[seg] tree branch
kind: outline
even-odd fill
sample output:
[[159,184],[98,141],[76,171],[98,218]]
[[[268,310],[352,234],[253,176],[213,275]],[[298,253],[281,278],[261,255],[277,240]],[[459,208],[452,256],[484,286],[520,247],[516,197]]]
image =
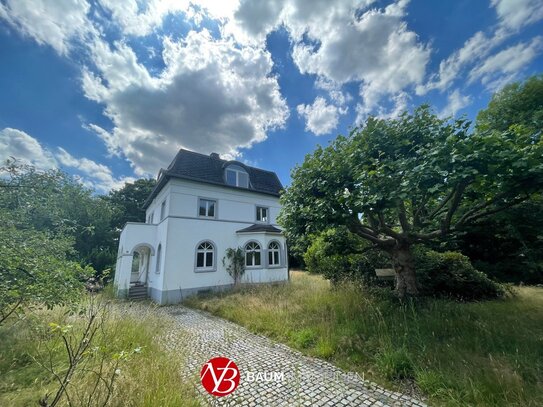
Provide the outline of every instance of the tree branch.
[[466,181],[460,181],[455,188],[455,192],[451,201],[449,209],[447,212],[446,216],[441,225],[441,234],[444,235],[450,230],[451,221],[454,214],[458,208],[460,204],[463,194],[466,188],[470,183]]
[[405,205],[406,204],[402,201],[401,200],[399,207],[399,220],[402,228],[404,232],[409,232],[407,231],[411,230],[411,226],[408,221],[407,216]]
[[386,225],[384,217],[384,215],[381,211],[377,213],[379,218],[380,227],[380,231],[381,231],[390,236],[396,240],[401,240],[402,238],[401,234],[393,230],[390,226]]
[[381,246],[387,246],[394,242],[390,239],[383,239],[378,237],[378,233],[375,231],[367,228],[367,227],[362,225],[360,221],[356,218],[351,218],[347,226],[350,231],[355,234],[374,243],[375,244]]
[[8,312],[4,314],[3,311],[0,319],[0,325],[18,308],[22,303],[23,301],[23,297],[20,297],[15,306],[11,308]]
[[463,226],[463,224],[474,221],[481,218],[503,211],[521,203],[529,199],[529,195],[525,195],[527,196],[520,197],[514,200],[503,206],[498,207],[493,209],[473,214],[473,215],[463,219],[462,223],[458,222],[456,228]]
[[428,219],[433,219],[445,206],[450,200],[453,196],[455,192],[456,188],[452,188],[450,192],[446,197],[433,212],[429,215],[428,214]]

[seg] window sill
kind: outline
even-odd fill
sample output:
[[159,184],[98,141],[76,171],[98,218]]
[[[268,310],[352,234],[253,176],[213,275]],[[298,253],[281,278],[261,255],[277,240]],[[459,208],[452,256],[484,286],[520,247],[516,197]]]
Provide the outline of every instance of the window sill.
[[201,273],[216,272],[216,268],[208,269],[210,268],[203,268],[201,269],[197,268],[193,270],[195,271],[193,272],[197,273]]

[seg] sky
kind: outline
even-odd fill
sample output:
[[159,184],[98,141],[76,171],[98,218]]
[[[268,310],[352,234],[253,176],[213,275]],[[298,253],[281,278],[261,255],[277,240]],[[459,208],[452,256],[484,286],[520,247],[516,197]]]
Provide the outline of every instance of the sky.
[[193,0],[0,0],[0,161],[13,157],[42,169],[59,168],[77,177],[83,184],[102,194],[141,177],[153,177],[170,163],[180,147],[206,154],[217,151],[222,157],[276,172],[284,185],[290,184],[290,170],[319,144],[324,146],[340,134],[347,135],[352,128],[362,125],[369,116],[392,118],[423,103],[429,103],[440,117],[466,117],[472,121],[494,93],[504,85],[543,72],[543,0],[452,0],[448,1],[310,0]]

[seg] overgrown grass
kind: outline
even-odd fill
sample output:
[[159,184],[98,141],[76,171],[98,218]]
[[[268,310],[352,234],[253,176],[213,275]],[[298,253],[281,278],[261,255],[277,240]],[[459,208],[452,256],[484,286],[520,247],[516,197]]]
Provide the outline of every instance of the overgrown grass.
[[332,289],[328,282],[319,277],[293,271],[290,284],[246,288],[241,291],[190,299],[187,303],[243,325],[256,332],[264,334],[297,348],[306,354],[327,359],[345,368],[363,373],[366,378],[406,392],[422,392],[432,405],[463,406],[543,406],[543,289],[526,287],[519,289],[516,295],[508,299],[475,303],[461,303],[443,300],[431,300],[401,305],[387,296],[350,285]]
[[[157,316],[152,310],[138,314],[137,318],[131,313],[122,312],[118,305],[113,303],[104,324],[96,334],[91,347],[97,346],[112,352],[128,351],[137,348],[141,348],[140,353],[136,353],[120,364],[112,397],[108,405],[115,406],[197,406],[194,389],[190,384],[182,382],[180,376],[180,365],[183,361],[183,355],[176,354],[174,358],[162,348],[157,338],[168,326],[169,322]],[[37,406],[39,400],[49,393],[54,395],[59,386],[52,375],[39,365],[50,361],[60,371],[67,366],[67,355],[59,338],[51,334],[48,324],[52,322],[64,325],[71,325],[74,336],[79,336],[85,325],[85,319],[68,313],[66,308],[58,307],[52,310],[38,310],[29,315],[25,320],[9,324],[0,328],[0,406]],[[96,376],[89,371],[80,371],[69,387],[73,405],[84,405],[96,382]],[[97,370],[102,366],[106,369],[110,369],[113,363],[110,357],[103,366],[99,362],[99,357],[91,360],[85,368]],[[100,398],[100,394],[96,393],[89,405],[95,405]],[[61,405],[68,405],[64,396]]]

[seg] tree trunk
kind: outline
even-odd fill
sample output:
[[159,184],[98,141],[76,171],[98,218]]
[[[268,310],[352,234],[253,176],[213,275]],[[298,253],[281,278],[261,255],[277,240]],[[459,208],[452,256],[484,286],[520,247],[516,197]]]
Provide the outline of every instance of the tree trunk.
[[408,296],[414,296],[418,295],[414,263],[414,260],[412,254],[410,245],[399,245],[391,251],[391,255],[396,275],[396,294],[402,299]]

